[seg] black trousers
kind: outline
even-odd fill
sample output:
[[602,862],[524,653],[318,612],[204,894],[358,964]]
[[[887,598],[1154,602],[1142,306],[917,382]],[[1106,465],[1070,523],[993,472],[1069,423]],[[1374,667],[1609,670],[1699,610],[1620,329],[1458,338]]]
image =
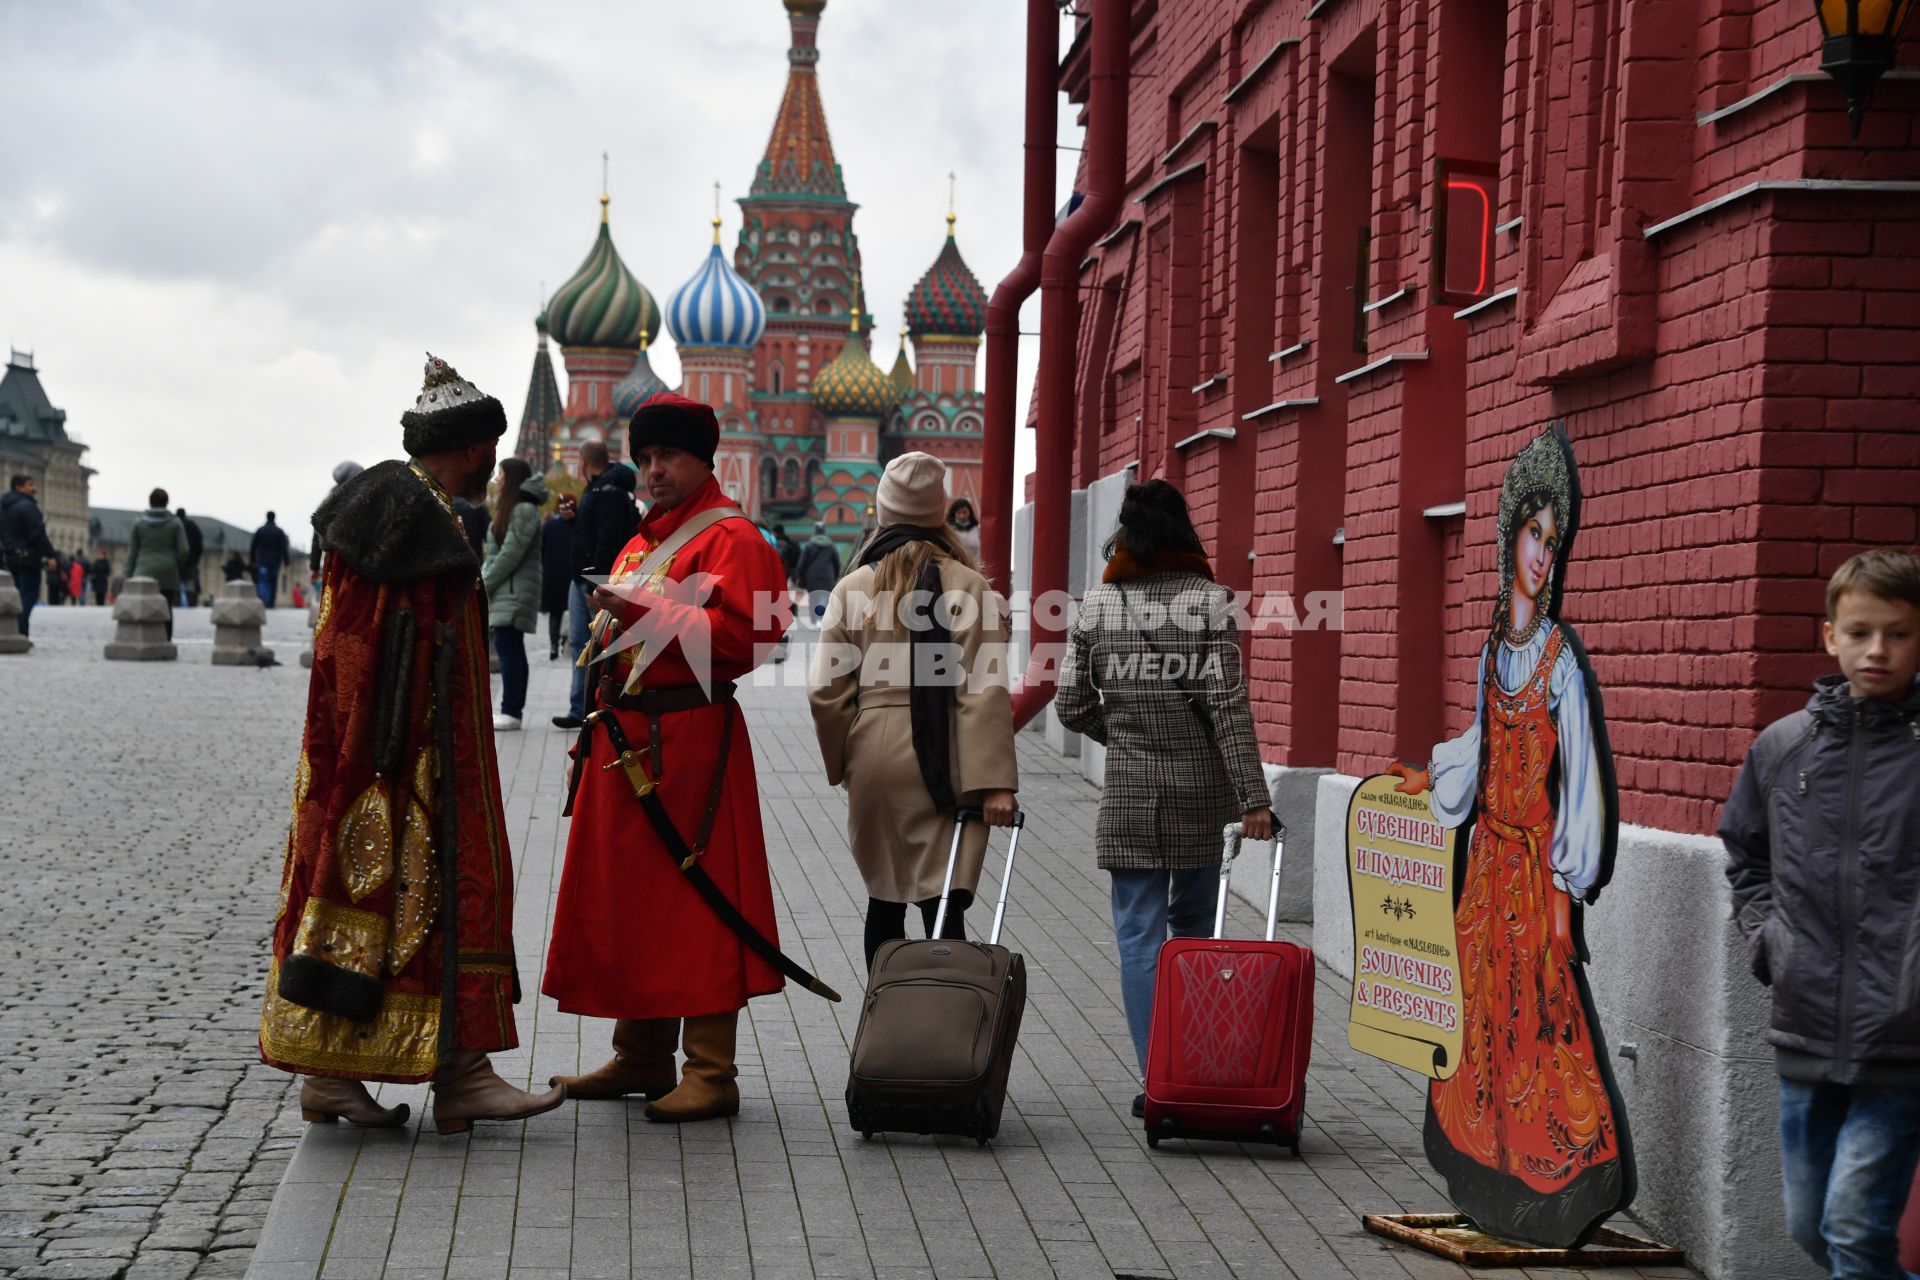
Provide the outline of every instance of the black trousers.
[[[904,938],[907,903],[891,902],[870,898],[865,923],[865,956],[870,969],[880,946],[887,941]],[[965,939],[964,914],[972,899],[972,893],[956,888],[949,897],[947,914],[940,933],[942,938]],[[921,911],[926,936],[932,937],[939,901],[937,897],[915,903]]]

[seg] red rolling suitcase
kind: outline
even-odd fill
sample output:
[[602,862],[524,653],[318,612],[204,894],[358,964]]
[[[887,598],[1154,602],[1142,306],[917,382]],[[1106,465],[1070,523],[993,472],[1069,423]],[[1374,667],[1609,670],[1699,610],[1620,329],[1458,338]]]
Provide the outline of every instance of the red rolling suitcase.
[[1223,939],[1230,874],[1243,837],[1240,822],[1226,826],[1214,938],[1170,938],[1159,952],[1154,1009],[1148,1046],[1144,1122],[1149,1146],[1174,1137],[1266,1142],[1287,1146],[1298,1156],[1312,1025],[1314,962],[1311,950],[1273,938],[1285,832],[1276,829],[1265,941]]

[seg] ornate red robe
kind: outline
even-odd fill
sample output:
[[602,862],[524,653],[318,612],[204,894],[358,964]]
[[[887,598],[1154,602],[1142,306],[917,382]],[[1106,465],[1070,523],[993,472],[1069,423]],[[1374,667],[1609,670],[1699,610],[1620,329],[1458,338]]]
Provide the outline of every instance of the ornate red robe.
[[502,1051],[518,1044],[513,1010],[518,984],[511,930],[511,872],[491,726],[484,602],[474,559],[443,491],[424,472],[387,461],[340,487],[314,515],[326,557],[302,752],[297,774],[260,1036],[262,1060],[281,1069],[313,1075],[408,1082],[430,1079],[443,1055],[456,1050]]
[[[568,1012],[607,1018],[689,1017],[740,1009],[750,997],[780,991],[784,978],[740,942],[689,885],[648,821],[621,770],[606,768],[617,756],[606,732],[597,732],[577,790],[542,990]],[[751,522],[725,521],[699,534],[673,557],[626,619],[674,640],[646,645],[653,652],[635,689],[685,686],[701,679],[740,680],[764,660],[789,623],[784,569],[777,554]],[[692,843],[709,800],[725,720],[733,721],[725,777],[712,833],[700,865],[747,919],[777,944],[772,894],[751,746],[743,714],[734,701],[661,715],[661,751],[648,762],[662,800],[683,838]],[[712,479],[673,510],[652,510],[614,564],[612,579],[626,583],[649,552],[701,510],[732,505]],[[640,748],[650,740],[649,717],[635,710],[615,713],[629,742]],[[610,663],[624,686],[638,651],[629,649],[589,669],[594,683]],[[712,656],[705,671],[696,654],[704,644]]]

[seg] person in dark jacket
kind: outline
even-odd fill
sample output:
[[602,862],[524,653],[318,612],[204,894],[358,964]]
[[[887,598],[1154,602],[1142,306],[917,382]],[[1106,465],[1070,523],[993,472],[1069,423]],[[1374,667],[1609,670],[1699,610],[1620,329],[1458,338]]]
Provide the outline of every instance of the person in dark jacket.
[[540,608],[548,619],[549,661],[557,660],[569,606],[572,540],[578,500],[569,494],[562,494],[557,500],[554,513],[542,523],[542,582]]
[[[579,499],[573,534],[570,595],[570,626],[568,652],[576,664],[587,643],[592,614],[585,590],[576,579],[581,575],[595,577],[610,574],[615,559],[637,532],[640,516],[634,501],[636,474],[628,465],[612,463],[604,442],[589,441],[582,444],[579,455],[580,474],[587,484]],[[586,713],[586,670],[576,665],[572,680],[568,713],[553,717],[553,725],[565,729],[579,729]]]
[[769,527],[781,559],[790,586],[797,585],[796,576],[801,552],[798,544],[786,532],[783,524],[776,523]]
[[111,561],[103,552],[94,558],[89,567],[90,582],[97,606],[106,605],[111,569]]
[[196,522],[188,517],[185,507],[176,509],[176,515],[184,528],[188,549],[188,558],[182,569],[180,588],[180,604],[186,607],[197,607],[201,590],[200,567],[204,546],[203,532]]
[[828,534],[824,522],[816,522],[814,534],[801,552],[795,571],[796,584],[808,593],[816,626],[824,612],[829,594],[840,577],[840,553],[837,545]]
[[21,635],[29,634],[29,614],[39,599],[42,570],[57,564],[57,554],[46,534],[44,519],[35,499],[38,483],[29,475],[17,474],[11,477],[9,492],[0,499],[0,550],[4,551],[5,566],[12,574],[22,599],[22,607],[18,619],[18,629]]
[[275,513],[269,510],[265,523],[256,530],[252,540],[250,555],[255,575],[256,588],[263,603],[271,609],[277,598],[280,573],[290,554],[289,541],[285,532],[277,525]]
[[1837,569],[1828,586],[1824,641],[1841,672],[1818,679],[1808,707],[1764,729],[1750,749],[1718,829],[1728,851],[1735,919],[1746,940],[1752,972],[1772,993],[1769,1038],[1779,1076],[1784,1194],[1788,1232],[1815,1261],[1837,1278],[1899,1277],[1897,1227],[1920,1161],[1920,683],[1920,556],[1879,549],[1854,556]]

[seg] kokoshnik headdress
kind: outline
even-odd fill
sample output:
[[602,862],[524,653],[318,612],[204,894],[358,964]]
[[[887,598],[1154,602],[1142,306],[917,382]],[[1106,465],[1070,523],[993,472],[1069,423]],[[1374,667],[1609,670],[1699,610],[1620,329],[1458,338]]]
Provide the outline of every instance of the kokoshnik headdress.
[[502,404],[460,376],[450,364],[428,352],[423,387],[412,409],[401,416],[405,450],[412,457],[448,452],[499,438],[508,428]]
[[1505,473],[1497,516],[1498,594],[1494,624],[1496,636],[1505,635],[1509,625],[1512,583],[1515,571],[1513,543],[1528,498],[1544,492],[1554,510],[1559,533],[1559,544],[1539,611],[1546,616],[1558,620],[1565,570],[1579,522],[1580,490],[1577,469],[1563,423],[1556,422],[1521,449]]

